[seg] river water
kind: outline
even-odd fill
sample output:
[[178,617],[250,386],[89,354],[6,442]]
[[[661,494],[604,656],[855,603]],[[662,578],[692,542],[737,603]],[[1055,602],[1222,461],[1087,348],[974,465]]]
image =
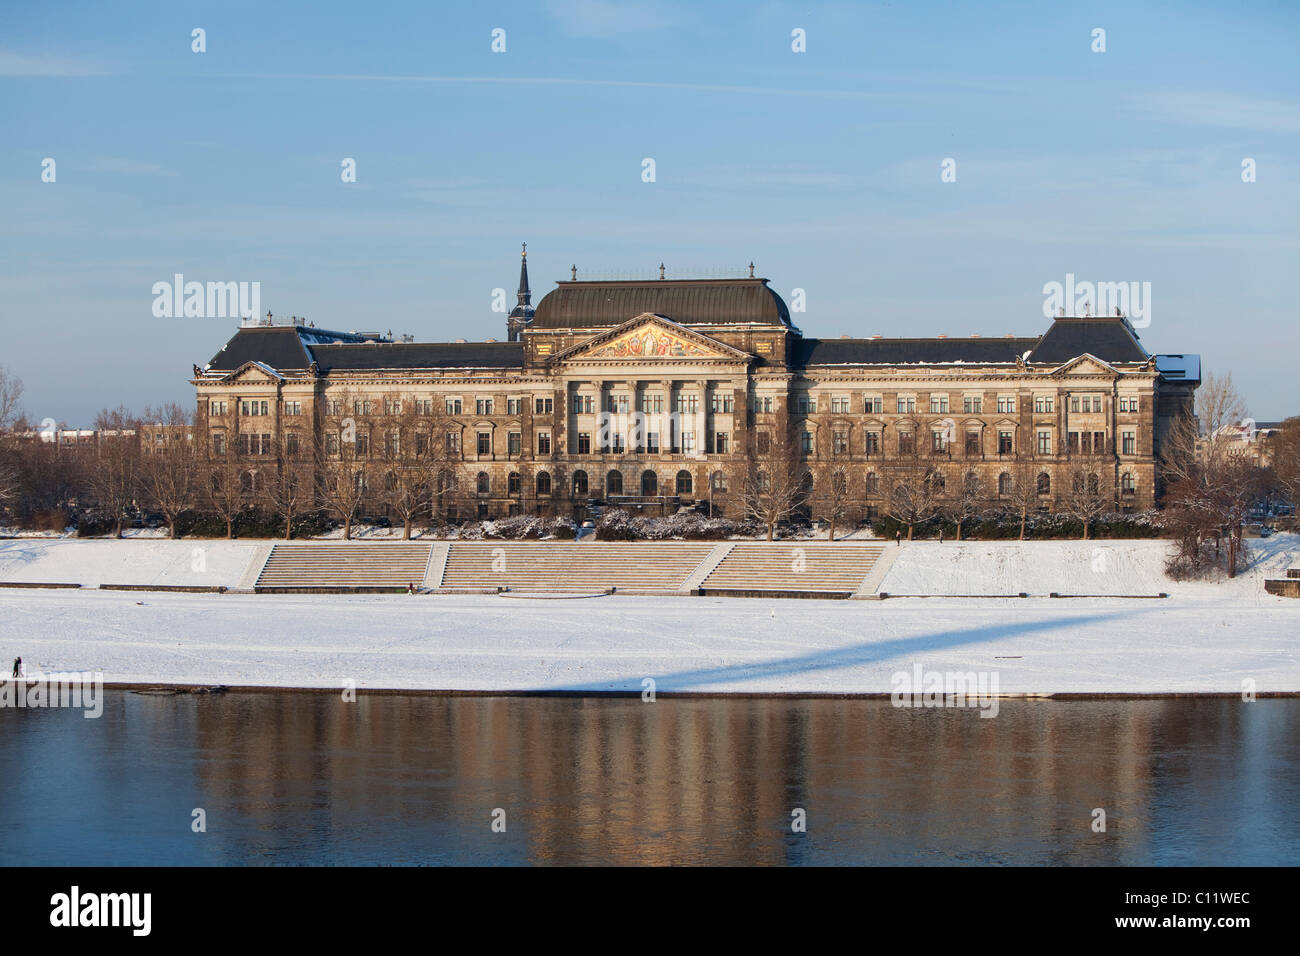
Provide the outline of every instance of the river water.
[[992,720],[975,709],[898,709],[887,700],[701,699],[367,696],[346,703],[339,694],[259,693],[171,696],[107,690],[98,720],[73,709],[0,709],[0,865],[374,864],[1124,864],[1147,865],[1295,864],[1300,852],[1300,700],[1004,701]]

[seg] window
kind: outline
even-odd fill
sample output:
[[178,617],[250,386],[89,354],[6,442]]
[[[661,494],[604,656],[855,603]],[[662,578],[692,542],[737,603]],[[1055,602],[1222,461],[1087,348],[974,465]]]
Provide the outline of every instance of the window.
[[577,454],[587,455],[591,453],[591,438],[589,433],[579,433],[577,437]]
[[623,477],[620,471],[612,470],[606,476],[606,491],[607,495],[623,495]]
[[711,477],[711,487],[714,492],[726,492],[728,489],[728,484],[726,474],[721,471],[715,471]]
[[711,408],[714,413],[731,413],[733,410],[734,396],[730,393],[715,393],[711,397]]
[[481,456],[491,455],[491,432],[481,431],[477,433],[477,454]]
[[629,396],[625,394],[609,394],[607,402],[607,411],[614,413],[627,414],[630,408],[629,401]]
[[998,476],[998,495],[1002,497],[1006,497],[1010,495],[1012,491],[1012,479],[1009,473],[1003,472]]
[[358,432],[355,438],[355,452],[358,457],[363,457],[369,455],[369,437],[368,433]]
[[1127,397],[1119,397],[1119,412],[1126,412],[1135,413],[1139,411],[1139,400],[1137,396]]
[[838,430],[833,433],[833,455],[844,455],[848,453],[848,445],[849,441],[847,432],[842,430]]
[[1037,435],[1037,447],[1039,455],[1052,455],[1052,450],[1051,433],[1048,431],[1039,431]]
[[476,480],[476,490],[478,495],[483,496],[489,495],[490,491],[490,475],[486,472],[478,472]]
[[914,455],[916,450],[915,441],[915,434],[909,431],[900,431],[898,434],[898,449],[900,455]]
[[997,411],[1001,414],[1014,414],[1016,411],[1016,399],[1012,396],[999,396],[997,400]]
[[903,397],[901,396],[897,398],[897,414],[914,414],[916,410],[916,406],[915,397]]
[[342,402],[339,400],[331,399],[326,401],[326,416],[338,416],[342,415]]
[[417,415],[428,416],[433,414],[433,400],[427,399],[419,399],[415,400],[415,408]]
[[1005,455],[1012,454],[1014,450],[1013,436],[1013,432],[1009,430],[1000,430],[998,433],[998,455]]
[[876,473],[872,472],[867,474],[865,481],[866,494],[869,496],[878,496],[880,492],[879,477]]
[[549,432],[539,432],[537,435],[537,454],[542,455],[549,455],[551,452],[551,437]]
[[867,396],[864,400],[864,412],[867,414],[881,414],[883,411],[883,401],[881,397],[877,396]]
[[587,472],[582,470],[578,470],[573,473],[572,481],[574,497],[587,497],[589,484]]
[[612,453],[617,454],[626,454],[626,435],[622,433],[617,433],[612,436]]
[[675,486],[677,495],[692,495],[693,479],[691,473],[686,470],[680,470],[676,476]]
[[[1076,455],[1080,453],[1080,433],[1072,431],[1068,433],[1067,439],[1069,450],[1072,455]],[[1084,433],[1084,441],[1086,442],[1088,438],[1087,433]]]
[[218,432],[212,433],[213,451],[214,455],[221,456],[225,454],[226,446],[226,441],[224,433]]
[[241,414],[244,416],[265,416],[269,414],[269,402],[256,400],[243,400],[241,403]]
[[227,403],[224,401],[213,401],[210,406],[210,415],[214,417],[224,417],[227,413]]
[[982,397],[978,396],[963,396],[963,409],[965,414],[982,414]]
[[400,415],[402,406],[400,401],[394,400],[384,400],[384,414],[387,416],[395,416]]
[[1092,449],[1092,453],[1096,455],[1106,454],[1106,433],[1102,431],[1093,432]]
[[660,449],[660,436],[658,432],[647,432],[645,435],[645,451],[652,454],[659,453]]
[[771,483],[770,476],[764,471],[759,471],[756,476],[756,482],[757,490],[761,493],[768,493],[771,489]]
[[651,470],[646,470],[642,473],[641,480],[641,496],[654,496],[658,494],[657,477],[656,473]]
[[521,475],[517,472],[510,472],[507,481],[508,489],[507,493],[512,496],[520,495],[522,486]]
[[1036,491],[1039,496],[1043,496],[1050,495],[1051,491],[1051,483],[1050,476],[1044,472],[1038,475],[1036,483]]
[[286,454],[290,456],[296,456],[299,452],[299,434],[295,431],[290,431],[286,433],[285,446]]
[[662,413],[663,409],[663,395],[659,394],[653,394],[651,395],[642,395],[640,399],[641,411],[648,413]]
[[869,431],[865,433],[865,449],[868,456],[878,454],[880,450],[880,433],[877,431]]
[[964,452],[967,457],[978,457],[981,453],[980,431],[971,430],[966,432]]
[[729,434],[726,432],[717,432],[715,435],[715,452],[718,454],[727,454],[729,450]]
[[521,449],[522,445],[521,438],[521,433],[516,431],[512,431],[508,433],[508,455],[511,457],[517,457],[521,455]]
[[813,435],[809,432],[805,431],[801,433],[801,451],[805,454],[810,454],[813,450]]
[[1136,455],[1136,436],[1134,431],[1126,431],[1122,433],[1122,454],[1127,455]]
[[549,473],[545,471],[540,471],[536,477],[536,493],[540,496],[549,496],[551,493],[551,477]]
[[850,409],[850,399],[846,396],[836,396],[831,398],[831,409],[832,413],[848,413]]
[[494,402],[493,398],[478,398],[476,401],[476,414],[482,416],[490,416],[493,414]]
[[459,454],[460,450],[460,433],[457,431],[451,431],[446,433],[445,438],[445,446],[449,454]]
[[553,413],[553,398],[548,397],[546,398],[537,397],[534,401],[534,410],[535,414],[549,414]]
[[944,494],[946,486],[946,480],[942,472],[932,471],[926,476],[925,480],[931,487],[936,494]]
[[1121,493],[1126,496],[1130,496],[1135,495],[1136,489],[1133,474],[1125,472],[1121,478]]
[[325,436],[325,447],[327,456],[338,456],[340,445],[338,433],[330,433]]
[[399,433],[395,430],[384,433],[384,445],[385,455],[390,459],[398,457],[400,449]]
[[935,428],[932,432],[932,442],[931,449],[935,452],[946,452],[948,445],[945,432]]
[[761,455],[769,453],[771,446],[771,435],[766,432],[758,432],[756,436],[756,445],[757,453]]
[[353,404],[353,409],[354,415],[361,416],[367,416],[372,414],[372,402],[369,400],[356,400]]
[[522,398],[507,398],[507,414],[512,415],[518,415],[522,414]]
[[691,454],[695,453],[695,432],[683,432],[681,437],[682,439],[682,454]]
[[1046,414],[1054,412],[1054,398],[1051,396],[1035,396],[1034,401],[1034,411],[1038,414]]
[[424,432],[417,432],[414,437],[414,452],[417,458],[423,458],[428,455],[430,449],[429,444],[429,435]]
[[756,413],[771,413],[773,410],[773,399],[769,396],[756,396],[751,399],[751,410]]
[[694,394],[678,394],[676,397],[675,408],[677,412],[681,413],[694,414],[698,412],[699,397]]
[[572,396],[572,412],[575,414],[592,413],[593,409],[593,400],[591,396],[577,395]]
[[930,412],[933,414],[945,414],[949,412],[949,399],[947,395],[930,395]]
[[462,414],[462,400],[459,398],[445,400],[445,412],[449,415],[458,415]]
[[[1076,395],[1071,397],[1070,404],[1070,409],[1072,413],[1076,413],[1080,412],[1080,397]],[[1086,402],[1089,400],[1085,398],[1084,401]],[[1085,406],[1085,412],[1087,409]]]

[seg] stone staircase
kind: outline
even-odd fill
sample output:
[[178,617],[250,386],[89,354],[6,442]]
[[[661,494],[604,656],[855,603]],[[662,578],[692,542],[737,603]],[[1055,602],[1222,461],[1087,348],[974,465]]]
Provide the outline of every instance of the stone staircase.
[[679,592],[694,570],[715,550],[714,542],[512,542],[506,541],[460,542],[452,542],[440,586],[446,589],[493,589],[589,592],[611,588],[635,592]]
[[412,583],[418,588],[422,585],[432,550],[430,544],[405,542],[349,542],[275,544],[256,578],[255,590],[261,593],[280,591],[327,591],[404,590]]
[[737,542],[701,585],[700,592],[707,595],[774,595],[836,597],[849,597],[857,593],[885,549],[882,544],[753,542]]

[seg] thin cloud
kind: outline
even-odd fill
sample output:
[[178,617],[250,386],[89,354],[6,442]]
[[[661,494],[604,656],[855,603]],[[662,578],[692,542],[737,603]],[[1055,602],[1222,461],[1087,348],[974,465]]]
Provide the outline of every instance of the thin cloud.
[[88,167],[90,171],[129,174],[150,175],[174,177],[179,174],[156,164],[127,159],[108,157],[100,157],[91,161]]
[[611,0],[552,0],[547,5],[547,12],[567,34],[578,37],[605,38],[626,34],[641,33],[665,29],[686,22],[687,15],[662,3],[630,2],[615,2]]
[[0,50],[0,76],[9,77],[86,77],[110,75],[120,71],[115,68],[97,61],[81,58],[44,55],[32,55]]
[[1139,110],[1173,122],[1227,128],[1293,133],[1300,132],[1300,103],[1221,93],[1167,92],[1141,95],[1135,98],[1135,105]]

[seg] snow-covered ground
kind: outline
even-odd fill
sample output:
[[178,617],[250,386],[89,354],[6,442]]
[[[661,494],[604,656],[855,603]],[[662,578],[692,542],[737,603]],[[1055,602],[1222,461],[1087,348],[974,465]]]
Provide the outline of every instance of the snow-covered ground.
[[[493,596],[208,595],[0,589],[0,660],[22,655],[30,672],[102,670],[109,682],[335,687],[500,691],[587,690],[641,692],[644,678],[653,678],[657,692],[889,693],[893,674],[919,665],[926,671],[996,673],[1000,693],[1090,693],[1239,692],[1248,678],[1259,692],[1300,692],[1300,601],[1264,594],[1261,581],[1300,561],[1300,537],[1283,535],[1256,542],[1257,566],[1233,582],[1176,585],[1161,574],[1164,541],[915,543],[903,547],[880,589],[892,593],[1171,593],[1170,599],[892,599],[883,602],[616,596],[577,601],[504,599]],[[225,584],[238,580],[256,542],[58,542],[0,541],[0,580],[107,581]],[[204,546],[205,571],[194,571],[193,547]]]

